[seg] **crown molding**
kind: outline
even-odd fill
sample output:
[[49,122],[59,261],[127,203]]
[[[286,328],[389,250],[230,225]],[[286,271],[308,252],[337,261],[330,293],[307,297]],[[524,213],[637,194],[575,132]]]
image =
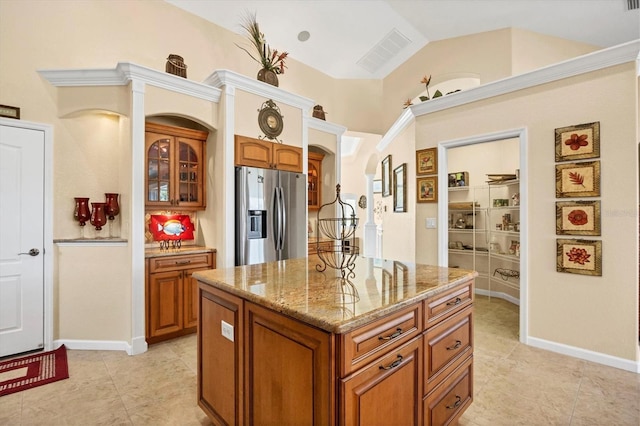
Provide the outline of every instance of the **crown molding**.
[[343,126],[332,123],[313,117],[307,117],[305,118],[308,128],[318,130],[323,132],[328,133],[334,134],[338,136],[342,136],[346,132],[347,128]]
[[378,151],[382,151],[417,117],[431,113],[514,92],[571,77],[630,62],[636,62],[636,73],[640,73],[640,39],[594,52],[519,75],[502,79],[469,89],[426,101],[408,108],[403,113],[390,128],[376,147]]
[[310,110],[315,104],[313,100],[291,93],[279,88],[246,76],[236,73],[231,70],[215,70],[211,75],[204,80],[204,83],[220,89],[224,86],[231,88],[238,89],[279,102],[305,110]]
[[206,84],[199,83],[171,74],[159,71],[128,62],[119,62],[115,68],[109,69],[84,69],[38,70],[39,74],[55,87],[107,86],[125,85],[131,82],[137,83],[141,82],[153,86],[201,99],[218,103],[221,95],[221,90]]

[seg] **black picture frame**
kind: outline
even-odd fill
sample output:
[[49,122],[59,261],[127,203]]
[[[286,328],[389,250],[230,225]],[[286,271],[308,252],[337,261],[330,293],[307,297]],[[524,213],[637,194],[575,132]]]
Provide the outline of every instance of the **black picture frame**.
[[406,167],[406,163],[401,164],[401,165],[394,169],[393,175],[394,181],[393,199],[394,201],[394,212],[407,212],[407,184]]
[[391,164],[391,155],[387,155],[381,162],[382,182],[382,196],[385,197],[392,195],[392,187]]

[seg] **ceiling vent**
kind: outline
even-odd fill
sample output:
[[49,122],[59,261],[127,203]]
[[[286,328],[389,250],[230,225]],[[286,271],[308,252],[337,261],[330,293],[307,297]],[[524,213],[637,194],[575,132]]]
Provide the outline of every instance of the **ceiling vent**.
[[627,6],[628,10],[634,10],[640,8],[640,0],[627,0]]
[[411,41],[395,28],[389,33],[368,52],[363,57],[357,61],[357,64],[369,72],[373,74],[411,42]]

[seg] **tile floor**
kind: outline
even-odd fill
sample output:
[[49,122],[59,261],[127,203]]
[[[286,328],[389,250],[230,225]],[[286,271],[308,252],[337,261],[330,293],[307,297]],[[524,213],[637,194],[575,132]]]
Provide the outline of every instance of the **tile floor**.
[[[474,402],[460,420],[462,426],[509,425],[545,426],[552,425],[640,426],[640,375],[525,346],[517,341],[518,308],[505,301],[478,296],[476,300],[475,333]],[[65,380],[0,398],[0,425],[16,426],[23,425],[207,425],[211,424],[196,404],[196,336],[188,336],[152,346],[145,354],[131,357],[122,352],[68,350],[70,378]]]

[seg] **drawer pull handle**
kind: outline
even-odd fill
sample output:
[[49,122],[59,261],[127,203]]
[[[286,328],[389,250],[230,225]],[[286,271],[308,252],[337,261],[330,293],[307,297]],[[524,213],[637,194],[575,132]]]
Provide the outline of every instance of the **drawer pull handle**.
[[401,335],[402,334],[402,330],[401,328],[397,328],[395,332],[392,334],[388,336],[379,336],[378,339],[381,340],[390,340],[395,338]]
[[456,396],[456,400],[454,404],[452,405],[446,405],[446,408],[449,409],[454,409],[460,406],[462,402],[461,397],[457,395]]
[[457,298],[453,301],[449,302],[446,303],[447,306],[454,306],[459,304],[463,301],[458,297],[456,297]]
[[390,364],[390,365],[386,367],[382,366],[379,366],[379,369],[382,370],[389,370],[398,366],[402,363],[403,359],[402,355],[397,355],[397,359]]
[[177,265],[181,265],[190,264],[191,262],[191,260],[184,260],[180,261],[176,261],[175,264]]
[[455,345],[448,347],[445,348],[448,350],[454,350],[459,348],[462,344],[463,343],[459,340],[456,340],[456,341]]

